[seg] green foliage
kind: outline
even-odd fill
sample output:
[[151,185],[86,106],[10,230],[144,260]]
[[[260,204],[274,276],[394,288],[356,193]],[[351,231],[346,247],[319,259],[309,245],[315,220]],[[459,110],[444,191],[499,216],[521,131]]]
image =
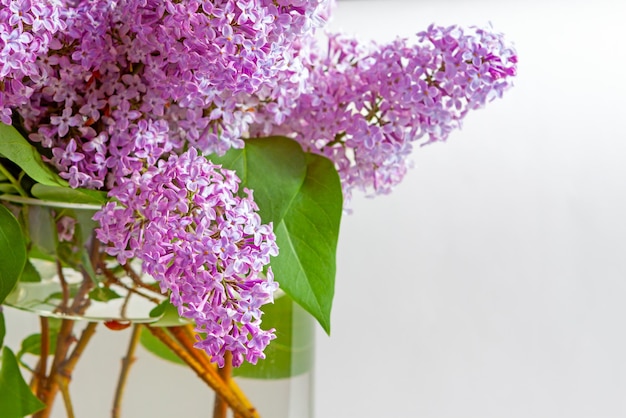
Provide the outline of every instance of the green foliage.
[[150,324],[151,326],[156,327],[165,327],[186,325],[190,321],[184,319],[179,316],[177,308],[168,300],[164,300],[164,301],[151,310],[149,314],[150,318],[160,318],[155,322]]
[[106,203],[107,199],[106,194],[98,191],[85,189],[53,186],[38,183],[32,186],[30,191],[33,196],[40,199],[45,200],[62,202],[70,204],[83,204],[102,205]]
[[4,317],[3,313],[0,309],[0,348],[2,348],[4,340],[6,333],[6,329]]
[[29,283],[37,282],[41,282],[41,277],[38,271],[27,258],[22,274],[20,278],[20,282],[31,282]]
[[89,292],[89,298],[94,301],[105,302],[112,300],[121,298],[122,296],[118,294],[118,293],[107,287],[102,287],[98,286]]
[[21,275],[26,261],[26,246],[21,228],[17,220],[9,210],[0,204],[0,304],[1,304],[14,287]]
[[162,359],[173,363],[183,365],[187,365],[179,357],[157,338],[153,336],[151,332],[144,327],[142,327],[140,337],[140,344],[148,351],[158,357]]
[[[38,334],[32,334],[26,337],[21,343],[21,347],[16,357],[21,360],[22,356],[25,354],[30,354],[38,356],[42,355],[41,350],[41,334],[37,333]],[[58,333],[57,331],[51,329],[49,335],[49,344],[48,355],[53,355],[56,349],[56,345],[57,341]]]
[[14,194],[17,193],[17,189],[11,184],[7,183],[4,183],[0,184],[0,193]]
[[282,289],[307,311],[314,316],[326,331],[330,331],[330,314],[332,303],[336,265],[336,248],[342,211],[342,194],[339,177],[332,163],[322,156],[305,153],[295,141],[282,137],[249,139],[243,149],[231,150],[222,157],[210,157],[211,161],[235,171],[242,180],[242,186],[253,190],[255,200],[259,207],[263,222],[273,222],[280,253],[271,263],[276,278]]
[[[20,349],[17,354],[17,358],[18,362],[21,362],[24,355],[29,354],[37,356],[41,356],[41,336],[40,332],[35,334],[32,334],[26,337],[22,340]],[[59,332],[61,324],[61,320],[56,318],[48,318],[48,351],[47,355],[54,355],[55,351]]]
[[281,255],[271,262],[282,289],[316,318],[328,334],[330,331],[330,316],[334,291],[334,284],[336,269],[336,252],[342,209],[342,194],[339,177],[331,162],[325,158],[311,153],[307,158],[307,173],[305,181],[282,221],[274,226]]
[[264,222],[279,222],[289,209],[290,203],[298,193],[304,181],[306,174],[306,161],[305,154],[298,143],[290,139],[282,137],[272,137],[247,140],[244,149],[232,149],[221,157],[210,157],[211,161],[224,167],[235,171],[242,181],[242,187],[254,190],[254,200],[258,204],[260,215]]
[[50,186],[68,186],[67,182],[61,178],[43,162],[41,156],[35,147],[30,144],[14,127],[0,123],[0,155],[16,164],[29,176],[34,180],[39,183]]
[[36,254],[36,258],[42,258],[50,260],[56,260],[56,231],[52,214],[50,208],[39,206],[28,206],[28,233],[30,240],[30,255]]
[[16,358],[12,351],[5,346],[2,351],[2,360],[0,372],[0,410],[3,418],[19,418],[30,415],[46,407],[39,399],[35,397],[21,375]]
[[276,339],[271,342],[265,350],[266,358],[254,365],[244,362],[239,368],[233,369],[233,375],[244,377],[262,379],[279,379],[298,375],[312,370],[314,359],[314,344],[315,324],[310,315],[298,305],[288,296],[283,296],[276,299],[274,304],[264,306],[263,324],[264,328],[276,328]]

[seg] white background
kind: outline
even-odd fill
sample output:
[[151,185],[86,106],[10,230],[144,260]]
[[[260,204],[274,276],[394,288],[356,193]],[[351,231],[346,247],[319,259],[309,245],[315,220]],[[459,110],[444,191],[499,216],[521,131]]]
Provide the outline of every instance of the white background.
[[[623,0],[567,1],[436,0],[395,2],[391,1],[341,1],[332,25],[363,37],[389,41],[396,35],[411,35],[431,24],[492,24],[516,43],[520,65],[516,86],[503,98],[468,116],[463,129],[453,134],[447,143],[420,148],[414,154],[415,167],[393,194],[375,199],[355,198],[352,213],[344,218],[340,238],[337,286],[330,339],[319,331],[316,373],[316,418],[382,417],[457,418],[522,417],[613,418],[626,417],[626,222],[626,104],[626,53],[624,23],[626,4]],[[125,404],[125,418],[208,417],[207,392],[189,371],[142,355],[133,370]],[[99,330],[96,342],[77,369],[73,391],[79,418],[106,418],[127,334]],[[16,349],[22,336],[36,329],[35,319],[8,311],[9,344]]]

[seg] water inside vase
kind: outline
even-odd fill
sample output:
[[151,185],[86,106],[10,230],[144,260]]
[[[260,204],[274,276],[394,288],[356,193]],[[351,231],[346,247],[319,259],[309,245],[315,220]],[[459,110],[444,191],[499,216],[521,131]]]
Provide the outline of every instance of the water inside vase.
[[[50,317],[94,321],[108,321],[155,322],[160,318],[150,316],[150,311],[160,302],[166,298],[162,295],[142,289],[127,290],[133,288],[132,279],[123,277],[119,280],[121,285],[111,284],[101,298],[87,297],[79,292],[84,279],[83,275],[75,270],[63,267],[62,272],[66,285],[66,297],[64,293],[55,263],[43,260],[30,260],[40,276],[42,281],[34,282],[19,282],[15,289],[6,299],[4,303],[18,309],[31,312],[44,317]],[[73,305],[79,309],[70,309]],[[86,306],[78,306],[82,302]],[[80,296],[83,300],[76,300]]]

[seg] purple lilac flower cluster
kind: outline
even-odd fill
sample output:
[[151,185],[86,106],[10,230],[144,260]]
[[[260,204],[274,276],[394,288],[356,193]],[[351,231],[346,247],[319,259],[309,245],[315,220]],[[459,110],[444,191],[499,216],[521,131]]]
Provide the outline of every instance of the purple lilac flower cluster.
[[453,129],[457,128],[468,111],[481,107],[511,86],[511,78],[515,75],[517,58],[514,49],[504,42],[502,35],[478,28],[464,30],[458,26],[444,27],[432,26],[417,35],[417,40],[399,39],[386,45],[360,44],[355,40],[335,35],[330,37],[327,52],[321,55],[318,46],[309,51],[309,57],[305,60],[310,71],[309,91],[299,96],[296,106],[283,124],[272,124],[272,109],[265,110],[266,117],[256,128],[256,135],[279,134],[292,136],[300,142],[305,149],[325,155],[336,163],[347,198],[354,188],[386,193],[402,179],[407,167],[406,160],[414,142],[426,137],[422,144],[445,140]]
[[[286,81],[293,87],[301,84],[305,73],[298,71],[298,57],[291,53],[293,43],[320,24],[327,13],[325,1],[279,2],[268,0],[175,1],[149,0],[91,1],[65,2],[63,7],[54,8],[57,26],[46,25],[57,30],[45,47],[32,51],[25,59],[13,53],[8,60],[0,60],[5,67],[17,61],[29,71],[14,76],[28,93],[9,98],[8,105],[0,106],[6,122],[10,122],[9,107],[15,108],[32,140],[53,151],[50,160],[73,187],[110,188],[141,166],[143,158],[133,154],[138,149],[154,159],[188,145],[196,147],[206,153],[223,153],[232,147],[243,147],[242,139],[254,117],[254,104],[262,100],[277,100]],[[5,12],[31,2],[24,0],[1,0],[9,5]],[[21,10],[4,19],[12,23],[15,15],[26,16]],[[25,31],[22,36],[31,40],[36,35]],[[6,48],[18,48],[10,42]]]
[[250,191],[245,198],[237,196],[239,180],[232,171],[223,170],[209,162],[193,148],[179,156],[173,154],[166,160],[162,159],[142,173],[135,173],[130,181],[110,192],[113,199],[94,217],[102,225],[97,231],[98,240],[113,244],[106,250],[124,265],[129,258],[137,258],[143,261],[144,270],[158,281],[163,292],[170,292],[170,300],[178,308],[180,316],[194,320],[198,331],[207,336],[196,345],[208,352],[219,365],[223,367],[225,350],[233,352],[233,365],[238,366],[245,360],[255,364],[258,358],[264,358],[263,350],[274,336],[273,330],[265,331],[260,328],[262,304],[273,302],[273,294],[277,287],[270,267],[264,275],[263,268],[278,251],[271,225],[262,224]]
[[[144,270],[155,277],[183,316],[194,320],[206,338],[197,344],[221,364],[225,350],[232,351],[235,366],[245,360],[255,363],[274,333],[260,329],[261,305],[270,302],[277,287],[270,270],[262,272],[277,251],[271,225],[262,225],[250,192],[245,199],[235,196],[238,181],[233,172],[221,171],[196,154],[223,153],[232,147],[243,147],[242,139],[254,117],[254,106],[261,101],[279,101],[285,87],[297,93],[306,74],[291,46],[327,19],[329,1],[220,0],[208,1],[186,0],[0,0],[0,116],[5,124],[15,120],[44,151],[44,156],[72,186],[106,190],[112,200],[95,216],[101,225],[97,236],[121,264],[134,257],[143,261]],[[283,105],[291,108],[293,99]]]
[[30,0],[0,0],[0,122],[11,125],[11,108],[26,103],[36,88],[28,82],[32,80],[35,84],[40,81],[40,75],[35,61],[38,57],[46,54],[50,46],[55,43],[53,35],[66,27],[60,16],[60,0],[42,0],[34,2]]

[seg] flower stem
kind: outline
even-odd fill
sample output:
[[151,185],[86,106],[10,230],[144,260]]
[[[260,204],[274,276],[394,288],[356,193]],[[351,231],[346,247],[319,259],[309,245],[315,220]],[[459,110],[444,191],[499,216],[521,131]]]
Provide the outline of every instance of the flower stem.
[[63,319],[60,328],[57,339],[57,344],[54,359],[48,377],[43,380],[39,386],[38,396],[47,407],[33,415],[33,418],[48,418],[52,411],[52,406],[57,393],[59,390],[59,386],[57,376],[61,370],[61,365],[65,358],[72,342],[72,333],[74,321],[67,319]]
[[[139,291],[138,289],[129,286],[125,284],[118,279],[113,272],[105,268],[102,269],[102,270],[109,283],[115,284],[122,287],[130,293],[132,293],[144,298],[152,302],[157,305],[161,303],[162,299],[149,295]],[[153,289],[150,290],[154,291]]]
[[68,358],[63,364],[64,370],[71,371],[75,368],[76,364],[84,351],[88,343],[92,337],[95,333],[96,328],[98,324],[97,322],[90,322],[85,328],[82,333],[75,347],[71,354]]
[[122,398],[129,373],[130,368],[136,359],[134,356],[135,351],[140,338],[142,325],[140,324],[134,324],[133,330],[126,355],[122,360],[122,367],[120,373],[116,390],[111,414],[112,418],[119,418],[120,416]]
[[83,331],[73,350],[68,357],[71,345],[76,341],[72,333],[75,321],[63,318],[57,340],[57,347],[49,375],[40,381],[37,386],[38,392],[38,396],[47,407],[33,415],[33,418],[48,418],[52,412],[52,408],[57,392],[61,391],[63,396],[69,418],[73,418],[73,413],[68,388],[72,373],[78,361],[95,331],[97,323],[89,323]]
[[67,418],[75,418],[73,407],[69,391],[69,384],[70,378],[67,376],[59,375],[56,376],[57,384],[61,393],[64,403],[66,410]]
[[[185,336],[185,343],[180,342],[186,347],[189,352],[201,359],[200,361],[204,367],[211,367],[215,368],[215,364],[211,363],[211,359],[205,351],[199,350],[193,347],[193,344],[196,340],[196,333],[193,328],[193,324],[188,324],[178,328],[182,331]],[[246,396],[234,379],[229,379],[227,383],[229,387],[241,402],[245,405],[248,410],[255,410],[254,406]],[[235,418],[243,418],[235,411]],[[173,334],[177,339],[178,335]]]
[[4,175],[15,188],[18,193],[22,196],[24,197],[28,197],[28,195],[19,182],[1,163],[0,166],[0,173]]
[[69,302],[70,294],[67,282],[63,273],[61,261],[58,258],[56,261],[57,273],[59,280],[61,288],[62,294],[62,300],[61,305],[56,310],[62,313],[67,313],[68,306]]
[[[184,326],[174,327],[168,328],[171,333],[188,352],[201,363],[203,367],[215,369],[216,368],[215,364],[211,363],[210,358],[205,351],[194,348],[193,345],[196,340],[194,328],[192,324],[188,324]],[[243,392],[239,387],[234,379],[229,379],[225,382],[236,396],[245,406],[249,410],[255,410],[255,408]],[[243,418],[240,414],[234,411],[234,418]]]
[[33,375],[30,385],[31,391],[35,394],[39,392],[39,387],[46,377],[48,364],[47,364],[49,349],[49,323],[47,317],[40,316],[40,322],[41,334],[40,341],[40,352],[41,354]]
[[156,337],[175,353],[178,357],[191,367],[198,376],[220,396],[226,401],[231,408],[243,418],[259,418],[257,411],[253,408],[248,408],[234,393],[231,388],[224,383],[213,367],[207,369],[191,355],[189,354],[187,350],[180,345],[173,339],[161,328],[148,326],[147,329]]
[[[232,353],[228,350],[223,357],[225,362],[224,367],[218,369],[219,376],[223,379],[226,384],[231,380],[232,366]],[[227,413],[228,409],[228,405],[224,399],[220,396],[216,394],[215,399],[213,418],[226,418]]]

